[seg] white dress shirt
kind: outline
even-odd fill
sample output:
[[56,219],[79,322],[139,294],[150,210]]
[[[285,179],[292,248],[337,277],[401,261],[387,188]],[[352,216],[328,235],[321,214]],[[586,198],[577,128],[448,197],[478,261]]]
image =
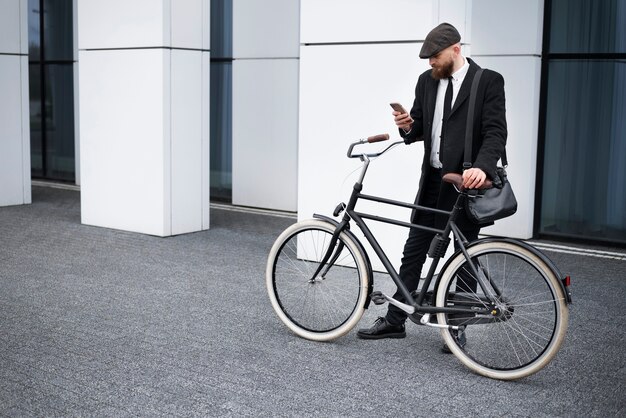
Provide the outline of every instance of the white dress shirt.
[[[449,80],[447,78],[439,80],[439,82],[433,119],[433,124],[431,133],[432,145],[430,157],[430,163],[432,167],[439,169],[443,166],[439,157],[441,139],[444,99]],[[469,62],[464,58],[464,64],[459,70],[452,74],[452,86],[453,90],[452,97],[451,108],[453,107],[460,88],[467,73],[469,68]]]

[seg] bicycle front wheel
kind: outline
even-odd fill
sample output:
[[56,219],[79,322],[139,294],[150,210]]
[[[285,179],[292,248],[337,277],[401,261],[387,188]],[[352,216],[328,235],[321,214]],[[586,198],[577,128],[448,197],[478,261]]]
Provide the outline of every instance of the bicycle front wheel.
[[479,310],[489,309],[490,314],[437,314],[438,323],[461,327],[459,331],[442,328],[442,335],[447,345],[461,362],[477,373],[491,378],[507,380],[518,379],[532,374],[542,369],[555,355],[563,342],[568,322],[568,309],[564,293],[556,275],[534,250],[511,241],[491,240],[472,245],[467,250],[476,271],[485,284],[484,288],[480,285],[466,258],[460,253],[454,257],[444,271],[437,291],[436,306],[461,307]]
[[336,226],[320,220],[308,220],[294,224],[283,232],[277,239],[270,252],[266,270],[266,285],[272,306],[279,317],[294,333],[306,339],[324,341],[335,339],[347,333],[356,325],[363,314],[368,291],[369,277],[369,270],[360,246],[343,231],[332,249],[332,256],[316,277],[314,275],[328,249]]

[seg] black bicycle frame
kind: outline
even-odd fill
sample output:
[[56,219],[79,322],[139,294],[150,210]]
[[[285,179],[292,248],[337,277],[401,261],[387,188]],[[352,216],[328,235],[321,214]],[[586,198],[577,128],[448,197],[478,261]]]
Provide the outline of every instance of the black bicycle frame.
[[[488,290],[481,275],[469,256],[465,248],[468,242],[455,223],[458,213],[463,210],[467,193],[460,192],[452,211],[447,211],[380,197],[362,194],[362,183],[370,161],[369,157],[378,156],[397,144],[397,142],[378,154],[363,154],[356,156],[350,155],[354,144],[348,150],[348,156],[352,158],[359,157],[365,163],[359,180],[355,184],[347,206],[341,204],[335,211],[336,217],[344,206],[345,212],[341,222],[337,226],[332,237],[328,250],[320,262],[319,266],[311,280],[315,279],[328,262],[325,272],[330,268],[343,249],[341,243],[335,250],[335,245],[341,232],[349,227],[349,222],[353,219],[370,244],[406,301],[410,305],[415,309],[415,313],[446,313],[451,314],[458,313],[487,314],[491,312],[489,308],[479,309],[440,307],[423,305],[426,294],[434,275],[439,262],[444,256],[450,241],[449,236],[452,232],[454,239],[458,242],[458,246],[463,253],[478,284],[492,301],[494,293]],[[428,254],[433,259],[417,300],[413,297],[404,284],[382,248],[363,219],[369,219],[380,222],[411,228],[425,230],[436,234]],[[356,204],[360,199],[448,216],[448,220],[444,229],[433,228],[413,223],[409,223],[361,212],[355,211]]]
[[[446,211],[368,195],[361,194],[357,182],[353,191],[353,197],[354,205],[347,206],[343,221],[353,220],[362,232],[403,296],[406,302],[414,307],[417,313],[481,313],[481,312],[464,308],[452,308],[428,306],[422,305],[440,260],[444,256],[449,244],[449,238],[450,231],[469,262],[470,256],[465,251],[464,245],[468,242],[454,222],[459,208],[463,207],[465,196],[460,194],[452,211]],[[369,219],[380,222],[411,228],[424,230],[435,233],[436,244],[431,245],[429,253],[432,257],[432,261],[424,282],[418,295],[417,300],[413,297],[404,284],[384,251],[363,219]],[[447,215],[449,219],[444,229],[437,229],[413,223],[409,223],[361,212],[355,211],[354,207],[359,199],[361,199],[438,214]],[[479,284],[484,288],[480,276],[473,263],[470,262],[470,267]],[[485,309],[485,313],[489,313],[490,309]],[[337,229],[341,227],[342,222]]]

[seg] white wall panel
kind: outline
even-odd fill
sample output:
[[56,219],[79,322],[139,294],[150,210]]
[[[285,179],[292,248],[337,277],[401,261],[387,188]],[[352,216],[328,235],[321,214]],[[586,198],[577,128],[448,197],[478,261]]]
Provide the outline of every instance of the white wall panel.
[[169,206],[164,204],[166,194],[168,167],[164,162],[170,146],[164,127],[166,113],[164,96],[165,90],[165,51],[160,49],[144,50],[80,51],[80,83],[81,181],[81,215],[82,223],[158,235],[169,235],[171,228]]
[[170,0],[171,4],[171,42],[167,45],[181,48],[210,49],[209,35],[210,31],[210,0]]
[[536,0],[519,1],[514,0],[472,0],[472,51],[474,55],[488,54],[509,55],[530,54],[537,55],[541,54],[543,23],[544,0]]
[[301,0],[301,43],[315,43],[381,41],[416,40],[423,40],[430,29],[438,23],[439,13],[439,1],[430,0]]
[[447,22],[453,25],[458,30],[461,35],[462,43],[467,44],[471,44],[471,17],[472,1],[464,0],[440,0],[438,3],[438,11],[436,19],[433,26],[443,22]]
[[30,142],[28,110],[28,78],[27,74],[28,62],[28,56],[20,56],[0,55],[0,109],[0,206],[22,204],[31,202],[30,180]]
[[0,0],[0,53],[23,54],[27,54],[27,27],[26,6],[27,0]]
[[195,51],[172,50],[171,55],[171,167],[172,234],[178,234],[202,230],[203,206],[210,204],[202,199],[203,178],[202,167],[208,160],[203,151],[202,119],[203,115],[202,92],[198,86],[202,85],[202,55]]
[[233,0],[233,58],[262,58],[277,57],[282,58],[297,57],[299,52],[299,21],[300,13],[298,1],[288,0]]
[[9,55],[0,55],[0,206],[31,203],[29,107],[28,62],[28,45],[27,0],[0,0],[0,54],[11,54]]
[[518,212],[512,217],[499,221],[493,226],[482,230],[487,234],[510,236],[520,238],[531,238],[533,233],[537,155],[537,147],[541,56],[544,0],[535,0],[520,2],[509,0],[472,0],[472,54],[480,65],[500,72],[504,76],[507,105],[508,138],[507,149],[510,164],[508,170],[518,201]]
[[210,17],[210,0],[110,0],[106,1],[94,0],[80,0],[78,4],[79,49],[146,47],[174,47],[200,49],[209,49]]
[[165,46],[169,44],[170,35],[169,12],[165,7],[171,0],[109,0],[105,1],[97,0],[79,0],[78,7],[79,49]]
[[256,59],[254,60],[234,60],[233,65],[233,132],[232,136],[233,146],[232,154],[233,168],[232,202],[236,205],[250,206],[292,211],[296,210],[297,179],[298,89],[298,59]]
[[533,215],[535,203],[535,188],[537,157],[537,147],[541,61],[539,57],[521,56],[523,57],[478,57],[474,59],[483,67],[492,69],[501,73],[505,81],[505,87],[508,131],[507,150],[509,165],[507,170],[518,201],[518,212],[511,217],[497,221],[494,226],[483,229],[483,233],[520,238],[531,238],[533,231]]
[[202,177],[203,181],[202,186],[202,230],[209,229],[210,225],[210,133],[210,51],[202,51],[202,81],[200,88],[202,95],[202,157],[203,161],[202,168]]
[[[357,159],[347,159],[346,152],[350,142],[372,135],[387,132],[392,135],[392,140],[400,140],[388,104],[395,100],[410,108],[413,100],[415,84],[420,73],[427,69],[427,61],[417,59],[419,44],[372,44],[363,45],[305,46],[301,47],[298,205],[298,219],[310,218],[315,213],[330,215],[339,201],[347,201],[361,164]],[[410,146],[401,145],[371,165],[364,186],[364,193],[384,196],[388,198],[413,202],[417,191],[424,145],[417,143]],[[408,229],[369,222],[373,230],[397,267]],[[362,209],[369,209],[382,216],[396,217],[407,222],[411,211],[363,202]],[[380,149],[385,143],[361,146],[370,150]],[[372,262],[379,265],[377,258],[372,255]]]
[[29,94],[29,70],[28,55],[20,56],[20,63],[21,77],[20,82],[21,88],[21,104],[22,148],[22,173],[23,203],[31,203],[31,165],[30,142],[30,113],[29,109],[30,105]]

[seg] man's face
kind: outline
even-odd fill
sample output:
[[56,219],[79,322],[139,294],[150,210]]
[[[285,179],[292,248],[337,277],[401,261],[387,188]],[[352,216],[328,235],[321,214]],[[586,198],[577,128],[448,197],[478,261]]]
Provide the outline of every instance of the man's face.
[[433,78],[438,80],[447,78],[451,76],[453,72],[454,62],[454,46],[451,46],[439,52],[437,55],[429,58],[429,64],[432,68],[431,75]]

